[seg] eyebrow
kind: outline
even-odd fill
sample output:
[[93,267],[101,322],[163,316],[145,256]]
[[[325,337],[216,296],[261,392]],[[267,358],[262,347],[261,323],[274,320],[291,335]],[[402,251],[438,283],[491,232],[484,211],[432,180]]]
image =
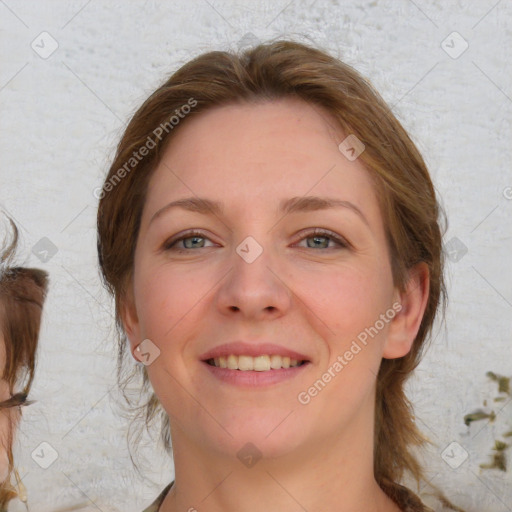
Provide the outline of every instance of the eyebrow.
[[[339,208],[346,208],[357,214],[369,228],[369,222],[363,213],[356,205],[349,201],[326,197],[312,196],[299,196],[286,199],[281,201],[277,213],[284,215],[301,212],[308,212]],[[150,223],[172,208],[181,208],[188,211],[208,215],[222,216],[224,212],[224,205],[220,202],[205,198],[193,197],[188,197],[173,201],[169,203],[155,213],[151,219]]]

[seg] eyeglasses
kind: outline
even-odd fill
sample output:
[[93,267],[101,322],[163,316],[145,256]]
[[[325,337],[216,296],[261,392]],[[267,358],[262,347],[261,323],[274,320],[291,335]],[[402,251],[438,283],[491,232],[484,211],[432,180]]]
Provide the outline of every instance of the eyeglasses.
[[13,395],[8,399],[4,401],[0,402],[0,410],[2,409],[23,406],[30,405],[34,401],[27,401],[27,394],[23,392],[20,392]]

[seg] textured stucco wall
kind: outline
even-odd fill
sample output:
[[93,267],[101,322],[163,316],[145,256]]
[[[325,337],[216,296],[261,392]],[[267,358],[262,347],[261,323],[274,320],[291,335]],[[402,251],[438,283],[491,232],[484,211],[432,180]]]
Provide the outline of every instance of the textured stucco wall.
[[[423,153],[448,214],[449,228],[445,238],[451,251],[447,267],[450,302],[445,321],[409,388],[422,428],[435,444],[426,460],[430,478],[469,511],[512,511],[512,472],[481,471],[478,464],[488,462],[493,441],[512,428],[512,402],[493,402],[497,387],[484,376],[488,370],[512,376],[512,273],[510,269],[512,226],[511,120],[512,116],[512,7],[509,1],[454,2],[283,0],[255,2],[204,0],[163,2],[149,1],[0,1],[1,53],[0,81],[1,123],[0,206],[10,213],[22,228],[24,263],[49,270],[51,287],[45,311],[37,376],[32,396],[38,402],[26,409],[15,452],[33,511],[46,512],[56,507],[88,501],[90,510],[136,512],[148,504],[172,477],[172,464],[150,438],[144,451],[152,469],[140,480],[131,464],[125,443],[126,425],[116,406],[112,306],[100,284],[96,264],[95,239],[96,187],[100,186],[122,128],[135,108],[172,71],[195,54],[212,49],[236,48],[243,37],[250,32],[260,40],[280,36],[315,42],[330,50],[368,76],[404,124]],[[477,422],[467,429],[462,416],[482,406],[484,399],[497,414],[495,423]],[[31,455],[45,441],[59,454],[46,470]],[[58,251],[44,262],[35,253],[46,245],[45,236]],[[26,510],[20,503],[12,502],[12,511]],[[42,448],[49,464],[52,450]]]

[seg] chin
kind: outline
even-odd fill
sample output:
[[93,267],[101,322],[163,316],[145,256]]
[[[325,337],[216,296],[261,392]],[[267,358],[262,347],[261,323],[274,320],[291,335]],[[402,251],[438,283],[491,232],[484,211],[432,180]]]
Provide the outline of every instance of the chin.
[[[260,409],[243,416],[239,415],[230,422],[222,423],[231,435],[217,431],[212,437],[205,433],[216,450],[222,451],[224,455],[235,456],[240,458],[247,454],[267,458],[275,458],[287,455],[297,449],[306,442],[307,426],[294,420],[291,411],[270,412],[267,416]],[[285,419],[288,414],[289,418]]]

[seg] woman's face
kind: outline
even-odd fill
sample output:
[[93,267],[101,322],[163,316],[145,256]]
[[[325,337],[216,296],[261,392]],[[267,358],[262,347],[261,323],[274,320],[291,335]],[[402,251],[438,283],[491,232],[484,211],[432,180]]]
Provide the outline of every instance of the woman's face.
[[[408,352],[412,339],[406,339],[398,311],[403,298],[394,287],[382,218],[370,176],[359,159],[351,161],[337,148],[347,135],[333,130],[335,123],[326,112],[294,98],[257,104],[231,105],[210,110],[179,126],[149,184],[135,253],[133,287],[128,291],[124,320],[133,353],[141,340],[150,339],[143,348],[151,385],[170,417],[173,435],[185,436],[195,445],[219,454],[234,455],[249,441],[267,456],[277,456],[301,447],[301,452],[372,424],[376,377],[382,357],[397,358]],[[190,207],[202,198],[220,204],[216,214]],[[329,208],[312,196],[340,202]],[[186,208],[168,204],[189,197]],[[295,359],[306,363],[282,369]]]

